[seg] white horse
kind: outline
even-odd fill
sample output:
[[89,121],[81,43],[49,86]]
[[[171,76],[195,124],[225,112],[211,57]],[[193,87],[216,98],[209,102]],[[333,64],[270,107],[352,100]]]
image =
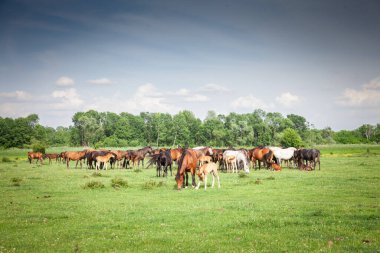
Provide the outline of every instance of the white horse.
[[298,149],[291,147],[284,149],[276,147],[270,147],[274,155],[278,160],[279,165],[281,165],[281,161],[283,160],[288,161],[292,159],[294,155],[294,151]]
[[231,150],[226,150],[223,154],[223,160],[225,161],[228,155],[229,156],[235,156],[236,158],[236,162],[237,168],[239,167],[240,163],[243,163],[243,167],[245,172],[247,173],[251,172],[249,170],[249,166],[246,155],[245,156],[244,152],[237,150],[239,151]]

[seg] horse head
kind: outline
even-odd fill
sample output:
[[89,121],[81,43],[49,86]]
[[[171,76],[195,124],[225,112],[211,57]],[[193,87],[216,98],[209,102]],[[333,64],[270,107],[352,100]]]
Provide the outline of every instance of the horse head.
[[177,190],[181,190],[183,183],[184,179],[184,175],[182,173],[182,176],[179,172],[179,170],[175,178],[175,179],[177,183]]

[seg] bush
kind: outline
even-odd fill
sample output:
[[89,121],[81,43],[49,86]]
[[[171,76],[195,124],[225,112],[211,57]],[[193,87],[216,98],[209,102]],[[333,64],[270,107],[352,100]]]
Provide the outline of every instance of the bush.
[[45,154],[46,146],[41,143],[34,143],[32,146],[33,153],[34,152],[40,152],[44,154]]
[[128,183],[127,181],[122,179],[122,178],[117,177],[111,180],[111,186],[114,188],[119,188],[123,187],[124,188],[128,188]]
[[2,160],[3,163],[7,163],[11,162],[10,158],[7,157],[3,157]]

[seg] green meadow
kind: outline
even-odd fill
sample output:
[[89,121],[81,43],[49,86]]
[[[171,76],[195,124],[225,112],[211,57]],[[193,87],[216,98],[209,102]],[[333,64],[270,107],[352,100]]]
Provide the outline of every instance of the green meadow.
[[[208,190],[188,188],[177,192],[174,177],[177,169],[174,165],[173,175],[166,178],[157,178],[155,169],[113,169],[97,173],[84,167],[75,169],[73,161],[69,170],[62,162],[49,165],[46,159],[43,165],[27,163],[26,150],[13,149],[0,151],[0,252],[380,252],[380,145],[341,145],[337,146],[321,146],[321,170],[307,172],[285,168],[281,172],[251,170],[249,175],[220,173],[221,188],[211,188],[210,176]],[[46,152],[56,152],[66,150],[63,148],[54,148]]]

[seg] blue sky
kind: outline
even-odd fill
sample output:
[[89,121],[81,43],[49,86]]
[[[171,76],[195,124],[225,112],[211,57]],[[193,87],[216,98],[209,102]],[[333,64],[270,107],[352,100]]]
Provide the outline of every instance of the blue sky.
[[329,126],[336,130],[353,129],[365,123],[380,123],[380,1],[140,1],[38,1],[1,1],[0,9],[0,117],[19,117],[34,113],[39,114],[41,124],[55,127],[72,125],[71,118],[75,112],[89,110],[138,113],[142,111],[175,113],[185,109],[193,111],[202,120],[210,109],[226,115],[230,112],[245,113],[260,108],[268,112],[295,113],[303,116],[318,128]]

